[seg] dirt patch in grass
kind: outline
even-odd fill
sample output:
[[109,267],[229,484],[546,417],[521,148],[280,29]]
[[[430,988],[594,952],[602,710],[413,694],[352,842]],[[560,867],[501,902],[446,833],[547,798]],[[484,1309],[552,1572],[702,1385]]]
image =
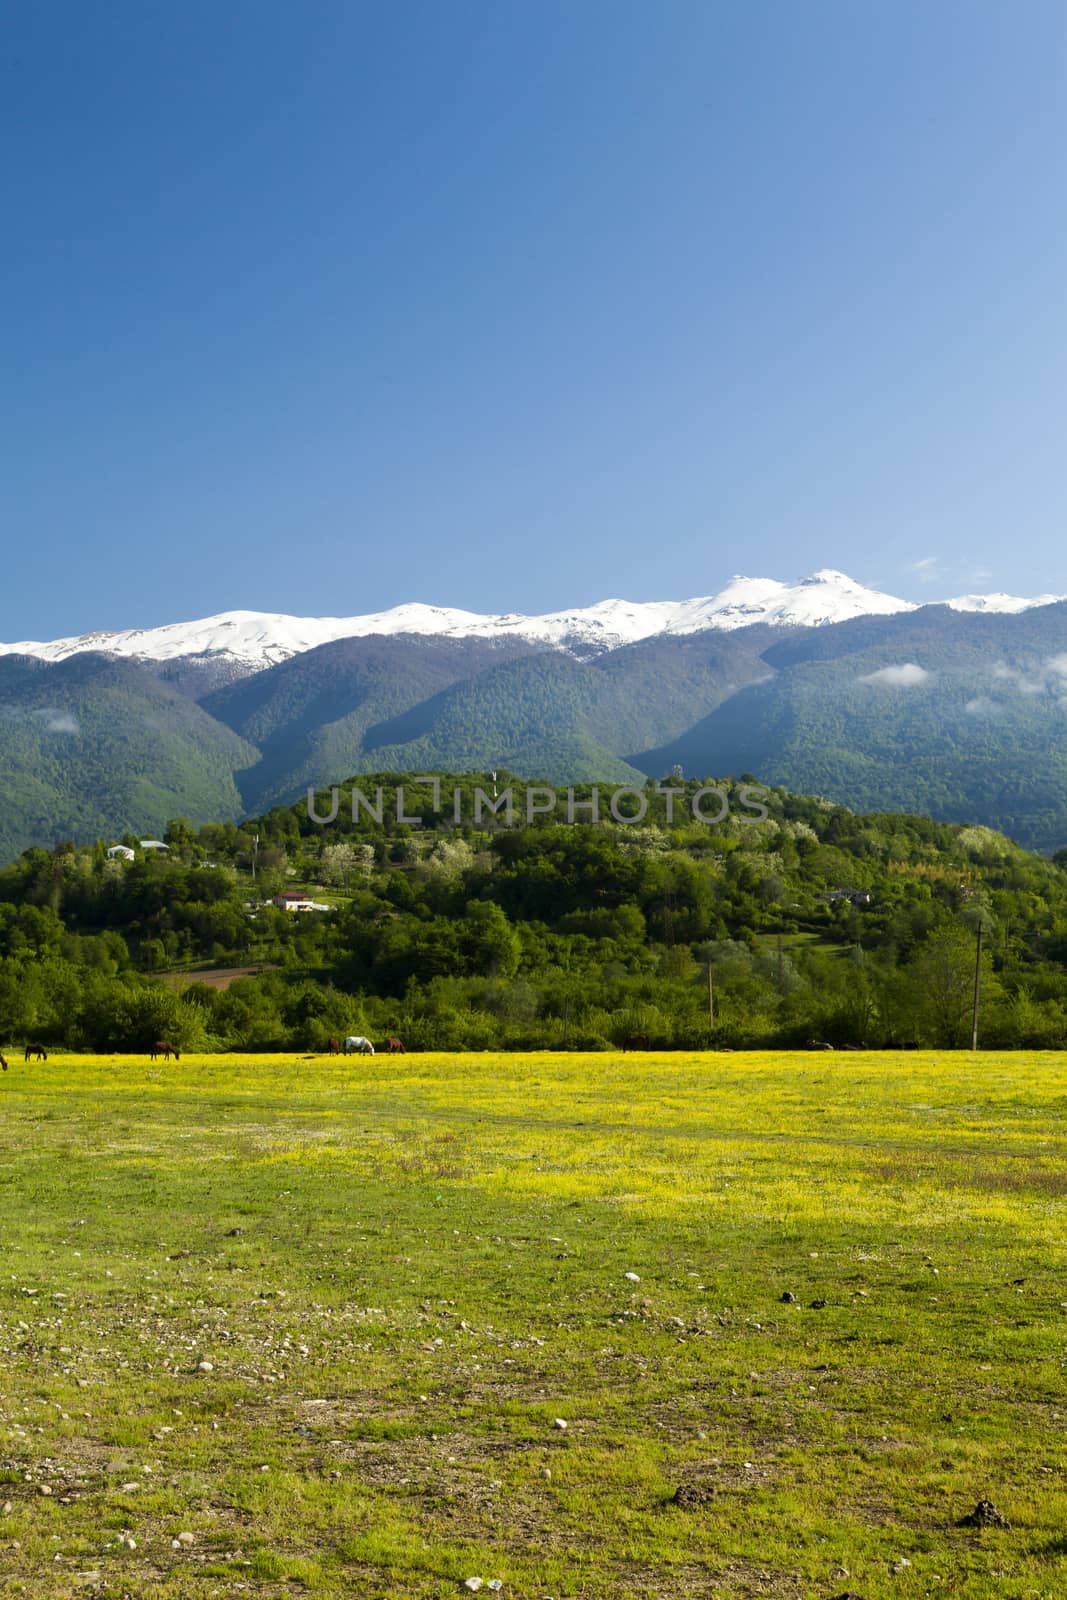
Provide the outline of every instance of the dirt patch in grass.
[[159,981],[180,992],[194,984],[202,984],[215,990],[227,990],[237,979],[254,976],[277,968],[267,965],[251,965],[249,966],[166,972],[158,974]]

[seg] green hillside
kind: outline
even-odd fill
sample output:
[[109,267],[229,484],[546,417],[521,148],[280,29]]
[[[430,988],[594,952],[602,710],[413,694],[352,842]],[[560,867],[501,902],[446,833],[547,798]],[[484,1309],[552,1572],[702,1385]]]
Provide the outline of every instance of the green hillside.
[[0,763],[5,774],[5,809],[0,825],[0,859],[31,843],[158,828],[168,815],[233,817],[294,800],[311,788],[375,770],[508,770],[552,782],[631,782],[639,775],[754,771],[795,790],[819,792],[856,808],[919,810],[939,819],[986,824],[1049,853],[1067,844],[1067,603],[1011,615],[962,614],[941,607],[808,629],[752,628],[650,639],[584,660],[522,642],[406,636],[349,639],[322,646],[244,680],[204,692],[202,670],[75,657],[57,666],[5,657],[0,664]]
[[256,757],[255,749],[177,690],[163,683],[146,667],[84,654],[52,668],[6,660],[0,673],[0,750],[3,764],[4,804],[0,811],[0,858],[8,858],[34,844],[59,838],[87,839],[98,835],[157,834],[175,814],[185,814],[197,821],[240,816],[243,806],[234,775]]
[[[366,754],[378,731],[409,715],[422,728],[426,715],[424,708],[451,685],[492,669],[503,661],[530,653],[528,645],[476,640],[452,640],[399,635],[337,641],[295,657],[273,669],[207,696],[203,709],[259,748],[259,759],[237,778],[246,809],[253,810],[289,800],[330,779],[368,768]],[[371,767],[389,764],[374,758]]]
[[755,770],[773,782],[823,794],[857,808],[918,811],[943,820],[969,821],[999,828],[1034,848],[1051,851],[1067,842],[1067,658],[1062,652],[1067,632],[1067,607],[1053,606],[1015,617],[969,617],[946,611],[903,618],[865,619],[781,643],[766,653],[775,676],[740,691],[677,739],[646,752],[637,763],[652,774],[678,764],[687,772]]
[[[406,782],[400,818],[397,774],[367,773],[359,786],[372,803],[381,789],[380,821],[363,810],[354,822],[347,792],[334,821],[315,822],[305,804],[275,809],[243,827],[221,821],[197,829],[178,818],[166,832],[169,852],[109,860],[101,844],[30,851],[0,873],[0,1044],[27,1037],[89,1049],[137,1049],[162,1036],[192,1049],[311,1050],[342,1034],[397,1035],[417,1049],[608,1048],[640,1035],[656,1048],[789,1047],[814,1039],[834,1044],[965,1046],[970,1041],[978,936],[981,929],[980,1037],[988,1045],[1067,1048],[1067,855],[1046,861],[993,832],[900,815],[857,815],[823,800],[765,790],[762,816],[743,786],[723,783],[728,806],[714,826],[694,820],[697,783],[677,784],[671,798],[648,785],[643,819],[615,821],[602,794],[598,822],[584,809],[569,823],[567,793],[557,791],[554,810],[528,813],[523,781],[500,771],[497,801],[512,793],[512,818],[475,809],[483,774],[441,775],[442,805],[434,811],[431,785]],[[294,913],[273,903],[282,890],[298,890],[322,909]]]

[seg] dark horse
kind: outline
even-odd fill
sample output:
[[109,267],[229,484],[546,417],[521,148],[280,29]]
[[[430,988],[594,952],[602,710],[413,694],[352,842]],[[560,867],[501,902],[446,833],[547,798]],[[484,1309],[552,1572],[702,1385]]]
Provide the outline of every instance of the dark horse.
[[4,1071],[8,1071],[8,1063],[1,1053],[0,1055],[0,1068]]
[[24,1061],[28,1063],[32,1060],[41,1061],[47,1061],[48,1056],[47,1050],[38,1044],[26,1044],[24,1054]]
[[158,1041],[151,1047],[150,1057],[153,1062],[160,1056],[165,1060],[169,1061],[173,1057],[176,1061],[180,1060],[180,1051],[175,1045],[167,1041]]
[[331,1056],[341,1054],[341,1044],[339,1038],[329,1038],[327,1042],[327,1048],[328,1052]]
[[648,1037],[642,1034],[634,1034],[624,1038],[622,1046],[623,1051],[647,1051],[649,1048],[649,1041]]
[[402,1041],[398,1037],[392,1036],[387,1039],[385,1047],[386,1053],[406,1053],[405,1047]]

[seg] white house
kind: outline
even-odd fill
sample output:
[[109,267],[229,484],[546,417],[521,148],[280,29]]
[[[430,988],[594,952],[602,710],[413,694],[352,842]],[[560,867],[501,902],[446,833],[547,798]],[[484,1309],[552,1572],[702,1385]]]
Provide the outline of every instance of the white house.
[[319,911],[329,911],[333,909],[330,905],[315,902],[306,895],[295,891],[288,891],[275,896],[272,903],[276,908],[296,912]]
[[135,853],[133,849],[121,844],[117,844],[108,848],[106,852],[107,857],[113,859],[123,859],[129,861],[135,861]]
[[165,852],[169,851],[170,847],[162,841],[148,839],[139,841],[140,847],[144,850],[152,850]]

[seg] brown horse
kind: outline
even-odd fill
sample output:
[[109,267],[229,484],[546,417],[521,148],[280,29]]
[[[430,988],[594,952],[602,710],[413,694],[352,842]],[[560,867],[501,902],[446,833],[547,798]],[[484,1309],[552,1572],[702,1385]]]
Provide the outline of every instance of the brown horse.
[[622,1046],[623,1051],[647,1051],[649,1048],[649,1040],[647,1036],[640,1034],[634,1034],[624,1038]]
[[24,1053],[24,1061],[28,1063],[32,1060],[41,1061],[47,1061],[48,1054],[46,1049],[38,1044],[27,1044]]
[[341,1044],[339,1038],[329,1038],[327,1041],[327,1047],[328,1053],[332,1056],[341,1054]]
[[403,1043],[398,1037],[392,1036],[387,1039],[385,1047],[386,1053],[407,1053]]
[[180,1051],[175,1045],[167,1041],[158,1041],[151,1047],[150,1057],[153,1062],[161,1055],[166,1062],[170,1060],[172,1056],[176,1061],[180,1060]]
[[8,1063],[1,1053],[0,1055],[0,1069],[6,1072],[8,1069]]

